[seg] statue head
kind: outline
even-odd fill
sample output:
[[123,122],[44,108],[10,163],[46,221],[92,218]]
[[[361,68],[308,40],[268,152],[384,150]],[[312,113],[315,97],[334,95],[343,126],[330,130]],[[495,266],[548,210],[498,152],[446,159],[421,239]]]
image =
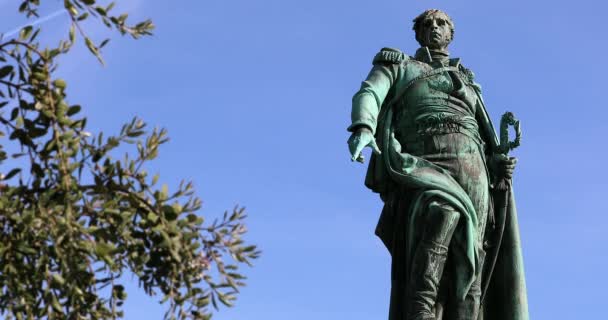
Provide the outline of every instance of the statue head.
[[454,35],[454,24],[450,17],[443,11],[436,9],[430,9],[425,11],[413,20],[414,24],[413,29],[415,32],[416,39],[421,46],[429,47],[429,49],[434,49],[439,50],[446,49],[449,44],[452,40]]

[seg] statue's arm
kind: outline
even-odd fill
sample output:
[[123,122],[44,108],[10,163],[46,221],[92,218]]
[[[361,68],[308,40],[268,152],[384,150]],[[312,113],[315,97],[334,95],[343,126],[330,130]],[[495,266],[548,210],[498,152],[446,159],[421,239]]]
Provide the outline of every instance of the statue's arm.
[[380,109],[391,88],[397,81],[400,75],[402,63],[406,56],[400,51],[395,49],[383,48],[376,56],[373,61],[373,67],[366,79],[362,84],[360,89],[354,96],[352,101],[351,124],[348,129],[352,134],[348,141],[349,150],[353,161],[365,162],[361,152],[366,147],[370,147],[377,154],[382,153],[376,143],[374,135],[377,127],[377,120]]
[[497,151],[498,142],[494,128],[482,99],[479,85],[475,84],[475,89],[477,94],[476,111],[476,117],[479,124],[480,135],[486,144],[486,157],[488,160],[488,168],[493,179],[492,180],[496,181],[500,178],[504,177],[511,179],[517,162],[517,158],[507,156],[498,152]]
[[373,67],[359,90],[352,98],[351,124],[347,130],[353,132],[365,127],[375,134],[377,123],[377,117],[380,111],[382,104],[391,88],[398,79],[401,68],[401,64],[405,58],[404,54],[398,50],[385,48],[374,58]]

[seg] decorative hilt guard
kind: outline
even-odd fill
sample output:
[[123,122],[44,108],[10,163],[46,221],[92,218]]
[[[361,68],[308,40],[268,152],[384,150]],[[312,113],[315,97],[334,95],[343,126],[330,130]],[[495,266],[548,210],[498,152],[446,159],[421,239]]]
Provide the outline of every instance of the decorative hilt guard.
[[[520,145],[521,139],[521,131],[520,124],[519,120],[515,118],[514,114],[511,112],[507,112],[501,117],[500,128],[500,139],[499,152],[506,155],[509,151],[514,149]],[[509,141],[509,126],[513,126],[516,135],[514,141]]]
[[[514,114],[511,112],[507,112],[501,117],[500,128],[500,144],[498,147],[498,153],[503,154],[506,156],[510,150],[512,150],[519,146],[521,141],[521,129],[519,120],[515,118]],[[510,183],[509,179],[502,177],[496,186],[498,190],[506,191],[506,190],[510,189]],[[509,141],[509,126],[513,126],[516,135],[514,141]]]

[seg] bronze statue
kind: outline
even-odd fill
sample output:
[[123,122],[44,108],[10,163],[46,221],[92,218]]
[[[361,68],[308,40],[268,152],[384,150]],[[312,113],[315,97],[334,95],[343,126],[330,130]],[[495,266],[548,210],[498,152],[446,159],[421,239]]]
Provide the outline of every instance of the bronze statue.
[[[384,48],[373,58],[373,68],[353,98],[351,136],[348,142],[352,160],[363,162],[362,149],[370,146],[373,150],[365,182],[366,186],[381,196],[384,206],[376,232],[391,253],[392,260],[390,320],[525,320],[529,319],[520,241],[511,181],[517,159],[507,156],[507,152],[518,145],[520,137],[519,123],[510,112],[503,116],[501,127],[501,141],[497,138],[472,72],[462,65],[459,58],[450,58],[447,48],[454,36],[454,24],[446,13],[432,8],[414,19],[414,32],[421,47],[412,58],[397,49]],[[517,132],[516,141],[508,142],[508,125],[514,125]]]

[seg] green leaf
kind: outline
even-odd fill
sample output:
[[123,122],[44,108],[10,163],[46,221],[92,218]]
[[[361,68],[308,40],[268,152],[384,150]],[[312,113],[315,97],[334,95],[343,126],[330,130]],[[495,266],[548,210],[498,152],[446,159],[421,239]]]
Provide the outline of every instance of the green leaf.
[[52,278],[53,282],[59,286],[63,286],[65,284],[65,280],[60,274],[54,273],[52,276]]
[[27,40],[29,37],[33,29],[34,28],[30,25],[25,27],[20,30],[19,38],[22,40]]
[[51,305],[54,310],[59,313],[63,312],[62,311],[62,307],[57,298],[54,294],[51,294],[52,298],[51,299]]
[[77,20],[80,21],[82,21],[86,19],[89,15],[89,13],[87,12],[83,13],[82,15],[78,16]]
[[112,245],[107,243],[102,242],[98,242],[95,248],[95,251],[98,256],[105,259],[109,259],[111,254],[113,253],[116,248]]
[[149,212],[146,217],[146,219],[152,223],[152,224],[156,224],[158,221],[159,217],[153,212]]
[[21,172],[22,169],[20,168],[16,168],[9,171],[9,173],[1,180],[8,180],[10,179],[20,172]]
[[73,105],[68,109],[67,114],[68,116],[72,116],[76,114],[81,111],[81,106],[79,105]]
[[69,36],[70,42],[74,43],[76,38],[75,33],[75,23],[72,23],[69,30]]
[[13,66],[9,65],[3,66],[5,67],[0,68],[0,79],[4,78],[10,74],[13,70],[14,69]]
[[103,16],[107,15],[105,8],[104,8],[100,6],[96,7],[95,9],[99,14]]
[[11,111],[11,115],[10,120],[12,121],[16,119],[19,114],[19,109],[20,108],[16,107]]
[[225,305],[232,308],[233,304],[231,301],[232,299],[233,301],[233,296],[225,294],[219,293],[218,292],[218,297],[221,302]]
[[168,186],[167,184],[163,184],[160,192],[159,199],[159,200],[163,201],[167,199],[168,197]]
[[178,214],[173,206],[168,205],[164,205],[163,208],[164,215],[167,220],[169,221],[173,221],[177,218]]
[[58,79],[53,82],[54,86],[61,89],[65,89],[67,85],[65,81],[62,79]]
[[103,65],[105,65],[105,63],[99,52],[99,48],[95,46],[91,39],[87,37],[85,37],[85,43],[87,47],[90,51],[92,53],[98,58],[99,62]]
[[104,40],[100,43],[99,48],[102,48],[106,46],[107,44],[107,42],[108,44],[110,40],[109,38]]
[[39,28],[37,28],[30,38],[29,41],[32,42],[34,41],[40,32],[42,30]]
[[31,74],[34,79],[41,81],[45,81],[47,79],[47,75],[43,73],[39,72],[35,72]]

